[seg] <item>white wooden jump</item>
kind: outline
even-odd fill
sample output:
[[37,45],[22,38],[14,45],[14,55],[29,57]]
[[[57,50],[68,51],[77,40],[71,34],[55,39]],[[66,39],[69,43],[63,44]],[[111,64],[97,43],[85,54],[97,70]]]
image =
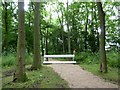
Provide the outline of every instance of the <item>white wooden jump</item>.
[[43,61],[43,64],[75,64],[77,62],[75,61]]
[[45,58],[62,58],[66,57],[70,58],[74,58],[75,55],[70,55],[72,54],[68,55],[44,55]]
[[[44,59],[43,64],[47,64],[56,63],[62,63],[60,64],[64,63],[69,64],[67,63],[73,64],[71,63],[76,63],[76,61],[74,61],[74,59],[75,55],[73,54],[74,55],[68,54],[66,55],[44,55]],[[73,61],[46,61],[46,58],[73,58]]]

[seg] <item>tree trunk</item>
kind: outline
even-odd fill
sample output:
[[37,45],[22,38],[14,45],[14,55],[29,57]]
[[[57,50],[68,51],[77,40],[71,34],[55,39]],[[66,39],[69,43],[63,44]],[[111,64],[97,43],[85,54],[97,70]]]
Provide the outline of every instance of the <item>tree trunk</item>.
[[[7,52],[8,50],[8,35],[9,37],[8,33],[9,35],[8,30],[8,11],[7,6],[8,8],[8,2],[7,4],[6,0],[5,1],[5,2],[6,3],[2,4],[5,11],[5,13],[3,17],[4,17],[5,30],[5,35],[4,40],[2,45],[4,45],[2,47],[3,51]],[[7,53],[6,52],[6,54],[7,54]]]
[[35,2],[35,6],[34,19],[34,49],[33,62],[31,69],[31,70],[35,70],[41,67],[41,61],[40,48],[40,28],[39,24],[40,16],[40,9],[39,11],[40,7],[40,2]]
[[91,51],[94,53],[96,51],[95,38],[94,23],[94,4],[96,3],[92,2],[92,17],[91,30],[92,41],[91,42]]
[[59,22],[61,26],[61,35],[63,43],[62,46],[63,53],[65,53],[65,49],[64,42],[64,32],[63,28],[64,30],[63,25],[63,11],[61,10],[62,15],[62,19],[61,20],[58,12],[59,11],[57,11]]
[[13,81],[23,82],[27,80],[26,74],[25,71],[25,37],[24,22],[24,2],[18,2],[18,38],[17,53],[17,65],[16,72],[15,72],[13,77]]
[[87,2],[86,3],[86,16],[87,14],[86,19],[85,32],[85,52],[87,49],[87,30],[88,18],[88,13]]
[[62,44],[63,49],[63,53],[65,53],[65,49],[64,42],[64,33],[63,20],[63,11],[61,11],[62,13],[62,25],[61,23],[62,34],[63,46]]
[[[45,45],[45,54],[48,55],[48,29],[46,27],[46,32]],[[46,58],[46,61],[48,61],[48,58]]]
[[100,35],[100,71],[103,72],[107,72],[107,62],[106,58],[105,45],[105,14],[102,7],[102,3],[101,2],[97,2],[98,13],[100,22],[100,26],[101,30]]
[[[41,49],[42,53],[42,56],[44,56],[44,43],[43,38],[44,38],[42,34],[41,35],[41,47],[42,51]],[[41,31],[40,30],[40,32],[41,32]]]
[[[68,35],[68,53],[71,53],[71,45],[70,34],[69,25],[68,16],[68,12],[66,17],[67,21],[67,25]],[[68,11],[68,0],[67,1],[67,13]]]
[[[44,56],[44,37],[41,30],[41,23],[42,19],[41,16],[41,12],[40,15],[40,42],[41,46],[42,56]],[[42,5],[42,1],[40,4],[40,9]]]
[[96,47],[98,53],[99,47],[99,38],[98,25],[97,26],[98,22],[96,11],[97,7],[96,9],[96,3],[94,8],[95,8],[94,14],[95,22],[96,36],[97,34],[96,39]]

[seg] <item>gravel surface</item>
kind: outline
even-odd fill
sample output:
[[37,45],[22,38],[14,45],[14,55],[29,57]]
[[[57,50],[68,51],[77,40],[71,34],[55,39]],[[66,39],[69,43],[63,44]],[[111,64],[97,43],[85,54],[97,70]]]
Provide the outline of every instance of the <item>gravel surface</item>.
[[80,66],[71,64],[50,64],[52,65],[48,65],[53,68],[55,72],[57,72],[62,78],[68,82],[70,88],[118,88],[118,86],[109,82],[105,82],[105,80],[100,78],[100,77],[93,75],[92,73],[82,69]]

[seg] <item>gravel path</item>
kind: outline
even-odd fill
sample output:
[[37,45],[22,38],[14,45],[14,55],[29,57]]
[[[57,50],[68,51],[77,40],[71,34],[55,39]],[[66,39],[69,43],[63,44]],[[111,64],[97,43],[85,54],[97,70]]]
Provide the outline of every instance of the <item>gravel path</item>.
[[118,88],[118,86],[114,84],[107,82],[106,82],[102,79],[97,76],[96,76],[89,72],[82,69],[80,66],[71,64],[51,64],[50,67],[52,67],[54,70],[56,72],[65,80],[68,82],[70,88]]

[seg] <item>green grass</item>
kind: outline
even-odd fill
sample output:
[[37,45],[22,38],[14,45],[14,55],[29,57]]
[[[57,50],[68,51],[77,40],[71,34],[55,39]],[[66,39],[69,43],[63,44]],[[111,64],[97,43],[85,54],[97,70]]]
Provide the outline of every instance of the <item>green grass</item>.
[[[53,71],[50,67],[44,67],[40,70],[34,71],[27,71],[26,73],[28,77],[29,80],[27,82],[21,83],[15,83],[11,82],[13,78],[12,76],[7,77],[3,78],[3,87],[8,88],[28,88],[33,87],[34,83],[38,83],[38,88],[54,88],[52,87],[57,88],[68,87],[67,82],[60,78],[60,76]],[[109,69],[108,67],[108,73],[102,73],[102,75],[99,71],[99,55],[98,53],[82,52],[81,53],[77,53],[75,57],[75,59],[79,64],[80,62],[80,66],[85,69],[93,73],[94,74],[99,76],[109,81],[115,82],[115,84],[117,80],[118,82],[118,69],[116,69],[120,67],[120,64],[116,61],[118,61],[118,56],[116,52],[107,52],[107,57]],[[0,56],[0,61],[2,61],[2,67],[3,71],[7,71],[15,68],[16,62],[16,55],[14,54],[9,54],[6,56],[2,56],[2,59]],[[25,59],[26,66],[27,65],[31,65],[32,63],[32,56],[26,54]],[[58,60],[65,60],[67,59],[63,59],[59,58]]]
[[93,73],[94,74],[103,78],[108,81],[110,81],[117,84],[119,78],[118,77],[118,69],[117,68],[113,68],[109,67],[108,69],[108,73],[100,73],[99,68],[99,64],[80,64],[80,65],[83,69],[88,70],[88,71]]
[[118,52],[114,51],[108,51],[110,52],[106,52],[107,60],[108,64],[107,62],[108,66],[108,73],[100,73],[99,68],[99,53],[84,52],[76,53],[75,59],[77,62],[78,63],[79,63],[81,67],[93,73],[94,74],[99,76],[105,79],[106,80],[114,82],[112,83],[117,83],[118,79],[118,69],[120,68],[120,64],[118,62]]
[[39,70],[32,71],[28,71],[26,72],[28,79],[29,80],[23,83],[13,83],[12,81],[13,77],[11,76],[3,78],[3,83],[2,81],[3,88],[34,88],[32,87],[41,88],[68,88],[68,85],[66,81],[60,78],[60,76],[56,73],[54,72],[52,68],[45,66],[44,66]]

